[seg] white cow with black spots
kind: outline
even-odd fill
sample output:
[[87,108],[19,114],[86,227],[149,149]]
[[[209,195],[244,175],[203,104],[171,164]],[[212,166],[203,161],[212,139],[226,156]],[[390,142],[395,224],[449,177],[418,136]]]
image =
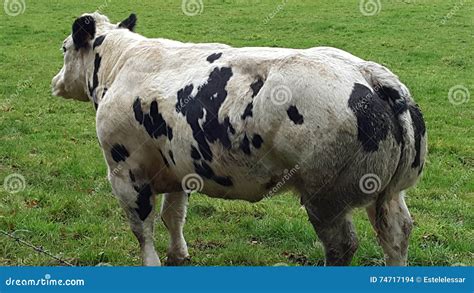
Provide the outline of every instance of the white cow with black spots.
[[197,189],[212,197],[258,201],[269,195],[290,189],[299,195],[318,236],[324,245],[327,265],[349,265],[357,248],[357,240],[350,214],[354,208],[365,207],[385,253],[387,265],[406,265],[408,240],[412,225],[412,220],[404,200],[404,191],[415,184],[421,173],[425,161],[426,147],[426,132],[422,115],[407,89],[394,74],[381,65],[363,60],[335,48],[319,47],[307,49],[257,48],[234,48],[220,44],[193,44],[161,39],[150,39],[134,32],[136,16],[132,15],[118,24],[113,24],[103,15],[94,13],[81,16],[73,23],[72,34],[63,42],[64,66],[52,81],[53,95],[93,102],[96,109],[97,133],[108,167],[108,175],[113,191],[128,214],[132,230],[140,243],[144,265],[161,265],[153,241],[155,194],[164,193],[161,216],[171,236],[167,259],[168,264],[182,264],[189,256],[183,233],[189,189]]

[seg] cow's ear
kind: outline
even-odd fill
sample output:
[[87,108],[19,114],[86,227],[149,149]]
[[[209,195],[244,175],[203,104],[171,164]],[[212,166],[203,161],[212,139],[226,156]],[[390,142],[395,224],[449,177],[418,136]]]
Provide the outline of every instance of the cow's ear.
[[120,22],[119,25],[120,28],[126,28],[130,30],[130,31],[134,31],[135,25],[136,27],[137,18],[136,14],[132,13],[128,18]]
[[82,48],[88,48],[90,45],[90,41],[94,38],[96,31],[96,24],[94,18],[91,16],[84,16],[77,18],[73,24],[72,29],[72,36],[75,47],[78,50]]

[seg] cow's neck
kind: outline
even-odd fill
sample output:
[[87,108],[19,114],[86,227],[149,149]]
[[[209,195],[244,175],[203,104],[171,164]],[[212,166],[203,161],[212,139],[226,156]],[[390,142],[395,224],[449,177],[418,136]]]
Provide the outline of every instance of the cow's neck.
[[[105,37],[105,41],[99,46],[95,46],[89,57],[89,64],[87,67],[86,80],[88,96],[93,103],[96,110],[102,100],[105,96],[108,90],[112,86],[123,69],[126,62],[131,58],[136,58],[134,49],[139,42],[146,38],[135,35],[127,36],[112,34],[107,34]],[[115,40],[120,37],[119,41]]]

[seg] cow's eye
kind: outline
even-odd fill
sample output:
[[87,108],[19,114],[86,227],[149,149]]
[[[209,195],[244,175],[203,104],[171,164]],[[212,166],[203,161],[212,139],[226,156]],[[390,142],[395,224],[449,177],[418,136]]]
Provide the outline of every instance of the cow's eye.
[[64,54],[66,51],[66,47],[64,46],[62,48]]

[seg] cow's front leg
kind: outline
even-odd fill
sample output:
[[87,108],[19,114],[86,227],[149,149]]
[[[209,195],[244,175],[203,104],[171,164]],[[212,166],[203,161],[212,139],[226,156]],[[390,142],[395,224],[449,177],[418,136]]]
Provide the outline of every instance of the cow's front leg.
[[325,255],[325,266],[345,266],[350,265],[352,258],[358,247],[358,242],[350,214],[350,210],[346,205],[334,200],[325,201],[323,200],[314,200],[305,204],[309,219],[313,226],[319,238],[324,245]]
[[185,192],[178,192],[174,193],[164,193],[161,210],[161,217],[170,235],[170,242],[168,250],[166,264],[171,266],[182,265],[190,261],[186,242],[184,238],[183,231],[186,216],[188,201],[188,194]]
[[154,209],[155,197],[149,183],[141,182],[133,176],[126,175],[122,173],[108,176],[111,183],[113,191],[127,215],[129,220],[130,226],[140,245],[142,261],[143,265],[148,266],[161,266],[160,260],[154,246],[154,222],[155,216]]

